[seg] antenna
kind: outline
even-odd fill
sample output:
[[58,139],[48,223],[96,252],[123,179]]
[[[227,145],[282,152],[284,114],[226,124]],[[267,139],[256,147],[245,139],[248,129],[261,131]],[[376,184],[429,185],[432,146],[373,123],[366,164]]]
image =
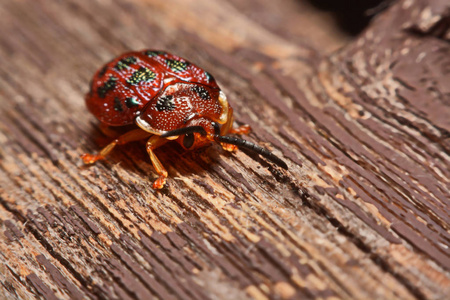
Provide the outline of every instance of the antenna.
[[241,139],[231,136],[222,136],[216,135],[215,137],[215,141],[218,142],[226,143],[231,144],[250,150],[259,154],[281,167],[287,170],[288,168],[287,164],[268,150],[246,140]]

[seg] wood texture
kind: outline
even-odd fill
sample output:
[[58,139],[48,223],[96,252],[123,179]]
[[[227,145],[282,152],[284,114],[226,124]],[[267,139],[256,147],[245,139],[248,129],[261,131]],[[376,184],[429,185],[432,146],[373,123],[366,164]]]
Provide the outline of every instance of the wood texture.
[[[336,30],[328,14],[317,11],[302,1],[211,0],[7,1],[0,2],[0,58],[0,298],[97,299],[443,299],[450,294],[449,224],[450,78],[450,9],[447,1],[404,0],[395,2],[377,17],[361,35],[353,40]],[[248,152],[225,153],[217,145],[195,152],[186,152],[171,143],[155,151],[170,173],[167,187],[160,191],[150,189],[156,175],[141,143],[120,147],[105,161],[84,167],[79,157],[84,152],[96,152],[109,141],[98,129],[98,122],[86,110],[83,98],[95,69],[124,51],[149,48],[163,49],[187,58],[215,75],[235,110],[237,124],[249,124],[254,128],[248,139],[272,150],[287,161],[290,171],[285,171]]]

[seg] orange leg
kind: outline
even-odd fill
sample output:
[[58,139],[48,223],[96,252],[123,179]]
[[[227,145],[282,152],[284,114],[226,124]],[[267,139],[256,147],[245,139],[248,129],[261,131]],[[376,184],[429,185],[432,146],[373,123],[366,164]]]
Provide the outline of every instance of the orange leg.
[[130,142],[135,141],[141,140],[150,136],[152,134],[140,129],[136,129],[128,132],[122,135],[114,140],[100,151],[100,153],[95,155],[86,153],[80,156],[85,164],[91,164],[99,160],[104,159],[106,155],[107,155],[113,150],[116,145],[122,145]]
[[240,126],[237,128],[231,128],[231,131],[230,129],[229,133],[234,134],[242,135],[243,134],[249,134],[251,130],[251,129],[250,125],[246,124],[241,126]]
[[153,150],[163,145],[169,141],[167,139],[154,135],[147,142],[146,148],[149,155],[152,163],[155,169],[159,176],[159,177],[153,184],[153,188],[156,189],[162,189],[166,182],[166,178],[168,177],[168,173],[155,154]]
[[229,133],[229,132],[232,128],[233,122],[234,122],[233,109],[230,107],[229,107],[227,116],[227,120],[226,123],[223,124],[221,128],[221,135],[225,135]]
[[229,106],[227,121],[221,128],[221,135],[226,135],[230,133],[233,134],[247,134],[251,131],[251,127],[248,125],[243,125],[237,128],[232,127],[234,122],[233,109]]
[[[248,125],[243,125],[237,128],[232,127],[234,122],[233,109],[229,106],[227,121],[221,128],[221,135],[226,135],[230,133],[233,134],[247,134],[251,131],[251,127]],[[237,146],[229,144],[221,143],[223,149],[231,152],[237,150]]]

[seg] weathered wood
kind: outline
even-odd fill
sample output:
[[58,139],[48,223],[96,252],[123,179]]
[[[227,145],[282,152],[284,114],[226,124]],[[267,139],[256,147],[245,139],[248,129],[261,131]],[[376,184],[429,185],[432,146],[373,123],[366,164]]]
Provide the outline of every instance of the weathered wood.
[[[147,0],[87,1],[2,1],[0,5],[0,99],[0,298],[91,299],[278,299],[324,298],[335,299],[441,299],[450,294],[449,223],[450,9],[446,1],[405,0],[396,2],[375,18],[367,30],[352,41],[307,5],[298,1]],[[247,139],[270,148],[290,164],[287,172],[244,150],[229,155],[216,146],[190,153],[171,143],[156,151],[169,173],[168,186],[159,192],[150,188],[156,175],[141,143],[120,147],[106,161],[84,167],[79,157],[83,152],[95,152],[109,140],[98,131],[98,122],[86,111],[83,98],[94,70],[123,51],[148,48],[163,49],[187,58],[213,73],[235,109],[237,122],[250,124],[254,130]]]

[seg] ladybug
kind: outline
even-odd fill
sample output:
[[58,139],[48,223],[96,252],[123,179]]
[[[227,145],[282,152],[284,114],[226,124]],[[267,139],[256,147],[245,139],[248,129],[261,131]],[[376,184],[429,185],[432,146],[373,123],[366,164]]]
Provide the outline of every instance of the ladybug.
[[283,168],[287,169],[286,163],[267,150],[250,142],[226,134],[247,134],[251,130],[247,124],[233,129],[233,110],[212,75],[201,68],[182,58],[163,51],[146,50],[135,52],[128,52],[112,60],[95,73],[85,100],[88,109],[101,123],[101,128],[131,125],[132,129],[115,139],[97,154],[85,154],[81,156],[85,164],[90,164],[105,157],[115,146],[138,140],[147,139],[146,148],[152,163],[159,177],[153,184],[153,189],[161,189],[165,184],[168,173],[155,154],[154,150],[171,140],[176,140],[184,149],[191,150],[216,142],[228,151],[234,151],[239,146],[256,152]]

